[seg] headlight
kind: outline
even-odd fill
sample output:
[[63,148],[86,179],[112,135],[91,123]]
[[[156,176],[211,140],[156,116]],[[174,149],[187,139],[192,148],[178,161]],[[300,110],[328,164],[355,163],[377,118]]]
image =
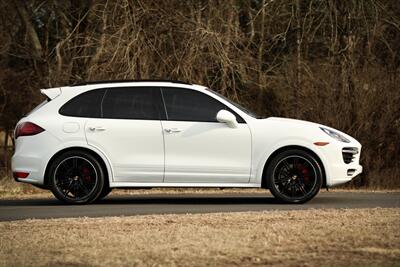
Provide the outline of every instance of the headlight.
[[350,143],[350,140],[346,138],[346,137],[339,133],[335,131],[322,127],[320,127],[320,129],[333,138],[339,141],[347,143]]

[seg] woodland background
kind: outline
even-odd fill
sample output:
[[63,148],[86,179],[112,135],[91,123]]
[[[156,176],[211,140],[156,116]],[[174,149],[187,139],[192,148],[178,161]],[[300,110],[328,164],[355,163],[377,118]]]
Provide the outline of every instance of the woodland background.
[[131,1],[44,0],[0,0],[0,127],[2,134],[0,169],[4,176],[9,172],[10,158],[13,149],[12,132],[17,121],[43,99],[38,89],[72,84],[80,81],[118,79],[177,79],[205,85],[266,116],[283,116],[319,122],[347,132],[363,144],[362,159],[365,173],[351,184],[373,188],[400,188],[400,2],[396,0],[217,0],[160,1],[152,0]]

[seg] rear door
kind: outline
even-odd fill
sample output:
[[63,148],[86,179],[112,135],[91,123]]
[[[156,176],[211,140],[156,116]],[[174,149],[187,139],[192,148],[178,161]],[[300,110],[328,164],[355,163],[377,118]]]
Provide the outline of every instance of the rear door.
[[101,111],[101,118],[89,118],[85,126],[86,137],[88,144],[95,147],[103,152],[109,159],[113,168],[114,182],[141,182],[145,183],[152,182],[163,182],[164,170],[164,145],[162,129],[160,119],[163,119],[164,114],[161,96],[159,88],[151,87],[124,87],[107,89],[102,100]]

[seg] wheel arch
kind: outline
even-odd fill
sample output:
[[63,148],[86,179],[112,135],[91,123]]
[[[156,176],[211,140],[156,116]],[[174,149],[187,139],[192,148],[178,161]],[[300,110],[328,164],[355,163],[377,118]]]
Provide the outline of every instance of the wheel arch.
[[108,187],[110,183],[110,172],[104,159],[96,152],[88,148],[79,146],[71,146],[73,147],[68,147],[60,150],[51,157],[46,166],[44,176],[44,187],[48,188],[49,178],[49,172],[51,164],[61,155],[64,153],[71,151],[83,151],[90,154],[98,160],[102,167],[104,171],[105,175],[105,183]]
[[275,156],[284,151],[286,151],[292,149],[296,149],[304,151],[310,153],[318,162],[320,164],[323,178],[322,187],[325,188],[327,183],[325,166],[324,165],[321,159],[315,152],[308,148],[303,146],[295,145],[287,145],[289,146],[284,146],[277,149],[269,156],[263,167],[261,185],[262,188],[267,188],[267,181],[268,177],[266,175],[267,169],[270,163]]

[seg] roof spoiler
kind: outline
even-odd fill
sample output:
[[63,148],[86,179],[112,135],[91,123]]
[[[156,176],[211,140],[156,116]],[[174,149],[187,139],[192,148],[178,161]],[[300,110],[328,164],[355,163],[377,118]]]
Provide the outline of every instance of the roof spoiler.
[[47,98],[51,100],[60,95],[61,93],[61,88],[51,88],[49,89],[40,89],[41,93],[47,97]]

